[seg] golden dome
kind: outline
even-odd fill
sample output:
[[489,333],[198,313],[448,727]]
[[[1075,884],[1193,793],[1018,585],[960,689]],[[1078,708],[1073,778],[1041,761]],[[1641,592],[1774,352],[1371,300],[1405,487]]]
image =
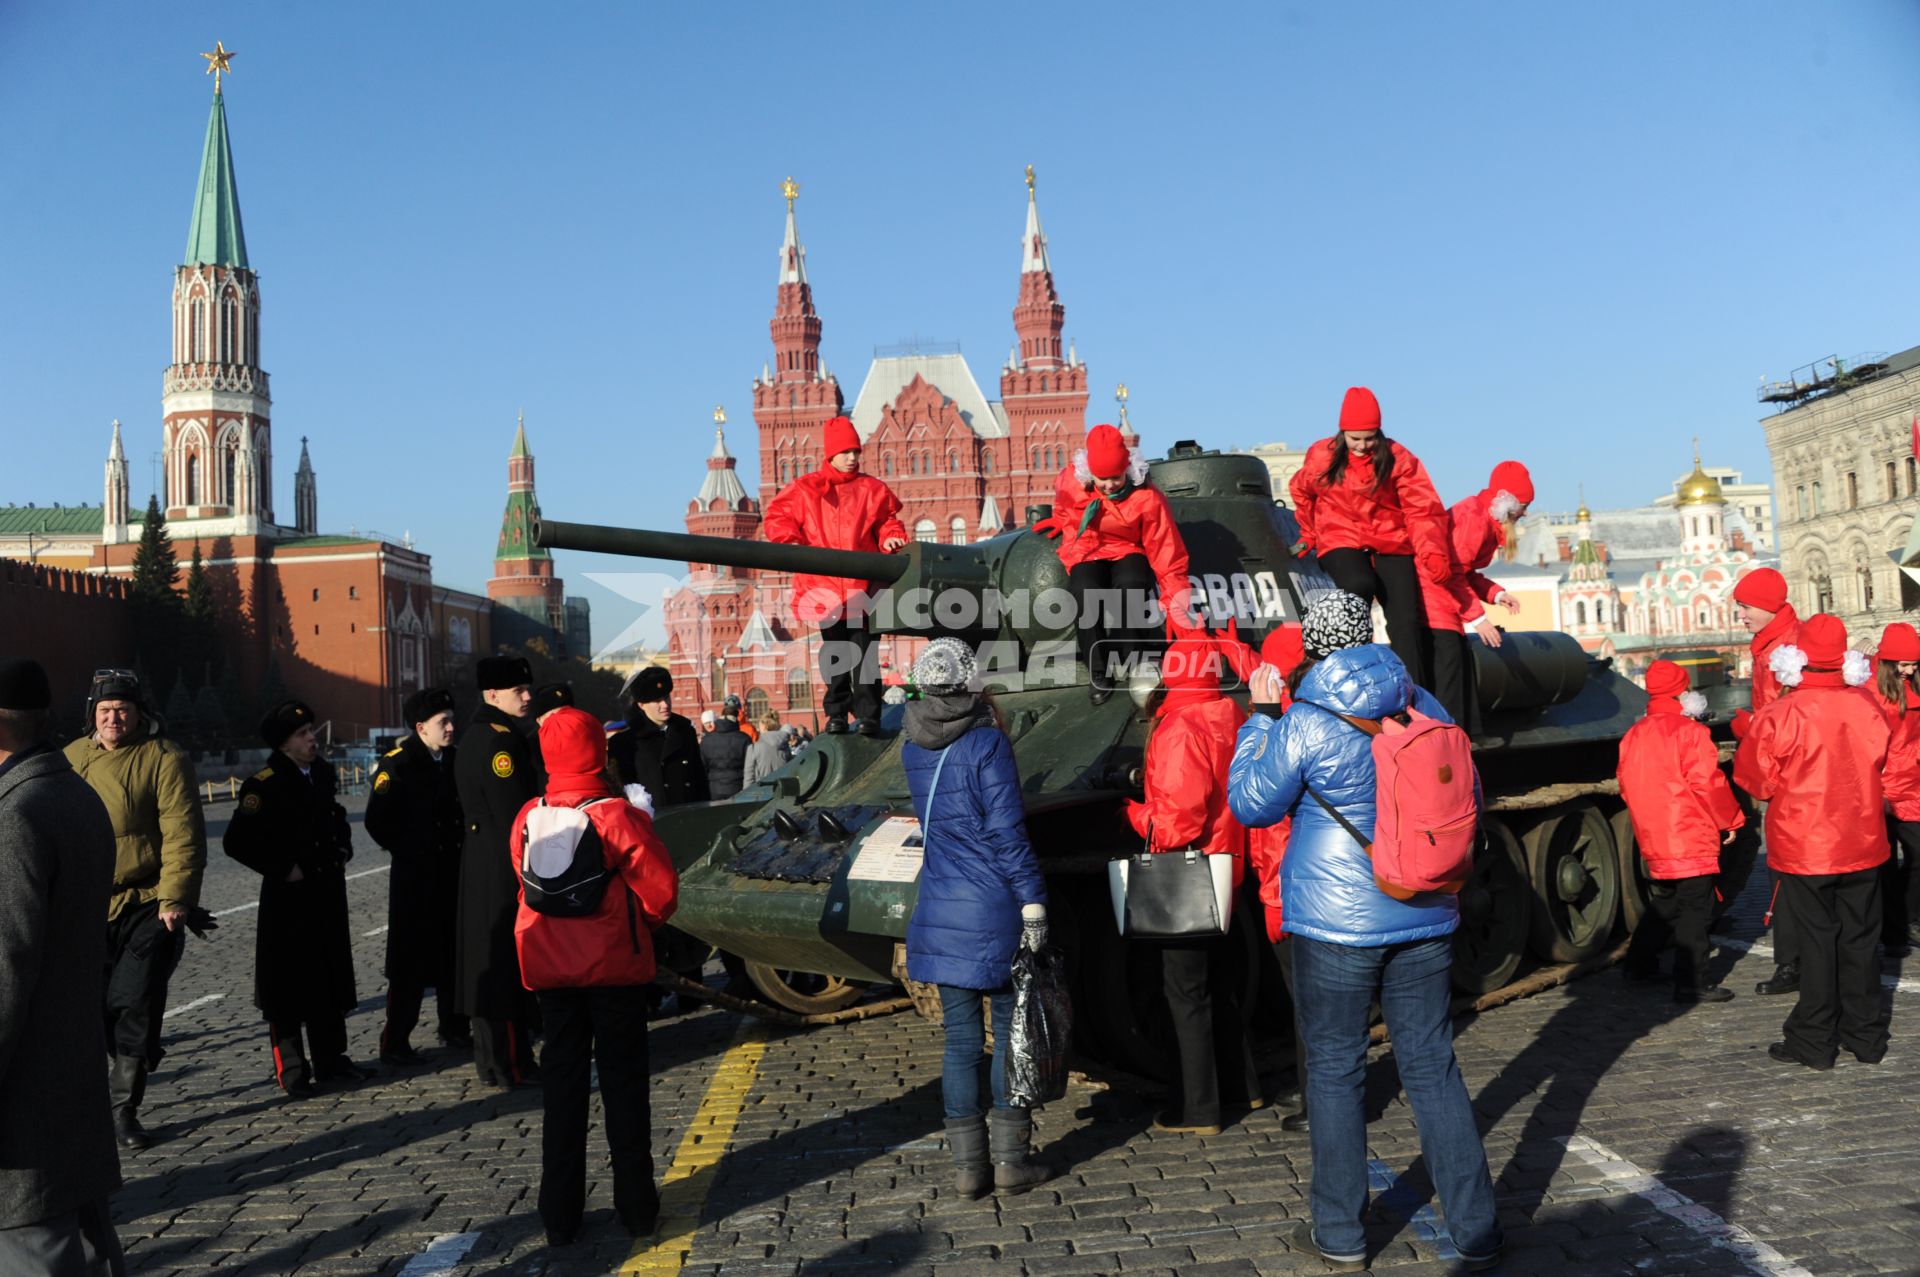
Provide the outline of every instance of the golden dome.
[[1679,485],[1677,504],[1681,507],[1720,504],[1725,504],[1724,493],[1718,480],[1704,472],[1696,440],[1694,455],[1694,470]]

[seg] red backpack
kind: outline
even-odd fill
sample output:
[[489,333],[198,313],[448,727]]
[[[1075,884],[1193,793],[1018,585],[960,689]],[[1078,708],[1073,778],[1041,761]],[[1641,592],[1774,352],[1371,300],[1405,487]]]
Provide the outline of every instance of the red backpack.
[[1327,710],[1370,737],[1376,773],[1376,834],[1371,843],[1332,805],[1315,793],[1314,797],[1370,855],[1378,888],[1394,899],[1407,900],[1421,893],[1458,893],[1470,874],[1479,813],[1478,787],[1468,734],[1460,728],[1409,709],[1403,714],[1380,720],[1362,719]]

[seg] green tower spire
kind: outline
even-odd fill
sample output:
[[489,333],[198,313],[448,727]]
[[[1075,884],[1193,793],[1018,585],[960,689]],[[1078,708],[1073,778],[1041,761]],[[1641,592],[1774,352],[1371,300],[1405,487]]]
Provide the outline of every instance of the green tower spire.
[[184,265],[212,264],[249,269],[222,93],[215,90],[206,136],[205,146]]

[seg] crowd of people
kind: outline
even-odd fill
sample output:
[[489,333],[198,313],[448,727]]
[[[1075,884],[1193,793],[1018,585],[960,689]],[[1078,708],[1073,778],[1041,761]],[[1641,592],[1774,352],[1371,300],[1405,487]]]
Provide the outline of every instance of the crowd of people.
[[[1241,1112],[1284,1101],[1283,1128],[1312,1142],[1311,1212],[1292,1244],[1343,1268],[1364,1262],[1367,1189],[1364,1084],[1372,1008],[1383,1016],[1455,1247],[1470,1270],[1493,1267],[1504,1247],[1486,1158],[1453,1048],[1448,989],[1458,883],[1417,890],[1382,876],[1381,842],[1401,820],[1395,735],[1463,731],[1474,715],[1469,641],[1502,642],[1485,608],[1514,603],[1484,573],[1534,496],[1525,466],[1503,460],[1483,490],[1446,508],[1411,451],[1382,434],[1378,400],[1357,387],[1291,487],[1302,540],[1335,584],[1254,649],[1191,606],[1184,541],[1136,449],[1112,426],[1096,426],[1060,477],[1047,521],[1076,598],[1090,700],[1103,705],[1144,654],[1155,666],[1141,795],[1124,813],[1144,852],[1229,858],[1234,908],[1218,932],[1142,941],[1156,958],[1174,1044],[1158,1130],[1215,1134]],[[437,1033],[495,1087],[544,1086],[539,1212],[550,1243],[571,1242],[581,1226],[591,1079],[603,1093],[616,1215],[637,1236],[653,1229],[659,1208],[649,1144],[647,990],[679,884],[652,817],[672,805],[730,798],[780,769],[807,741],[770,715],[749,722],[735,696],[695,724],[673,710],[669,671],[647,667],[627,684],[625,722],[604,726],[514,656],[477,662],[481,707],[460,732],[447,688],[415,692],[403,706],[410,734],[372,770],[365,829],[391,857],[380,1063],[406,1069],[427,1058],[411,1041],[433,990]],[[37,663],[0,666],[0,1270],[122,1272],[105,1196],[120,1182],[115,1147],[147,1148],[139,1111],[184,933],[214,925],[198,901],[208,843],[190,761],[165,735],[133,673],[102,670],[87,697],[87,734],[60,752],[47,745],[52,690]],[[1920,633],[1893,624],[1869,658],[1833,616],[1796,617],[1778,571],[1758,569],[1734,591],[1754,640],[1753,709],[1738,717],[1730,783],[1684,670],[1663,660],[1646,671],[1647,713],[1620,742],[1618,780],[1653,885],[1622,969],[1631,981],[1653,981],[1669,947],[1673,998],[1692,1005],[1734,997],[1709,976],[1709,930],[1723,848],[1766,832],[1777,968],[1760,993],[1798,993],[1772,1058],[1825,1070],[1841,1049],[1878,1064],[1889,1040],[1875,951],[1920,935]],[[1028,835],[1015,750],[966,644],[940,637],[914,661],[900,757],[923,836],[924,862],[907,937],[907,977],[938,989],[945,1030],[941,1095],[958,1196],[1024,1192],[1056,1172],[1033,1148],[1033,1115],[1007,1087],[1004,1044],[1016,952],[1048,943],[1047,885]],[[253,983],[276,1083],[292,1098],[373,1076],[349,1055],[346,1016],[357,1004],[346,887],[353,837],[310,705],[287,700],[261,721],[267,762],[241,786],[222,846],[261,878]],[[769,503],[769,535],[842,549],[900,551],[899,500],[859,467],[859,435],[837,418],[824,465]],[[1227,957],[1235,929],[1259,926],[1275,950],[1292,1010],[1295,1092],[1269,1096],[1255,1067]],[[867,646],[860,582],[800,574],[794,604],[825,640]],[[826,677],[826,732],[878,733],[878,687],[859,661]],[[1472,827],[1481,795],[1444,767]],[[1385,614],[1389,642],[1374,643],[1374,608]]]

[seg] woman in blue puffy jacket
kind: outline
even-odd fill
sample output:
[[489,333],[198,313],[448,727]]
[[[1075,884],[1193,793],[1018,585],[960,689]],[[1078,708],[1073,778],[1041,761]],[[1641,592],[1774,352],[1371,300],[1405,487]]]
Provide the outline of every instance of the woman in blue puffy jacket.
[[[912,668],[918,699],[907,703],[902,761],[923,833],[924,856],[917,901],[907,934],[908,977],[939,987],[946,1036],[942,1080],[946,1125],[960,1197],[974,1199],[992,1188],[1018,1194],[1049,1178],[1051,1171],[1031,1157],[1031,1111],[1008,1104],[1004,1056],[1012,1014],[1011,962],[1022,941],[1036,950],[1046,941],[1046,886],[1026,833],[1020,781],[1009,740],[976,690],[972,652],[958,639],[941,638],[931,642]],[[984,1061],[983,995],[991,1006],[996,1044],[991,1066],[992,1111],[986,1112],[982,1097]]]
[[1313,1160],[1310,1223],[1302,1220],[1293,1243],[1338,1265],[1359,1265],[1366,1257],[1361,1217],[1367,1202],[1367,1157],[1363,1095],[1370,1004],[1378,1000],[1388,1027],[1399,1074],[1417,1118],[1423,1151],[1456,1247],[1470,1272],[1495,1266],[1503,1244],[1485,1154],[1453,1049],[1449,1007],[1451,936],[1458,923],[1458,898],[1434,893],[1399,902],[1378,889],[1367,852],[1314,797],[1329,803],[1365,835],[1374,831],[1376,783],[1371,737],[1340,716],[1378,720],[1410,708],[1446,721],[1437,701],[1414,687],[1397,656],[1356,633],[1349,596],[1333,595],[1314,604],[1303,621],[1307,655],[1317,659],[1298,684],[1293,706],[1279,719],[1253,713],[1240,731],[1229,776],[1229,801],[1236,816],[1249,827],[1267,826],[1292,813],[1293,823],[1282,871],[1283,926],[1295,948],[1295,990],[1307,1059],[1307,1099]]

